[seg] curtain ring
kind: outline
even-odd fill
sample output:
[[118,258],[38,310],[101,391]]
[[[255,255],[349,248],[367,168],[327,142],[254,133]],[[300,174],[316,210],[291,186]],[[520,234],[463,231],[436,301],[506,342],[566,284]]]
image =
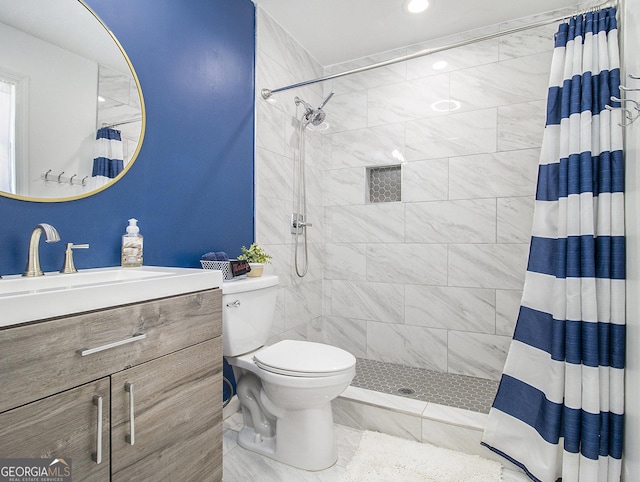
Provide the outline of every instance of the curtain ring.
[[77,176],[77,172],[76,174],[72,175],[69,180],[69,182],[72,186],[73,184],[73,178]]
[[50,169],[45,173],[44,178],[45,181],[49,181],[48,176],[48,174],[53,170],[51,169]]
[[61,176],[63,175],[65,171],[62,171],[58,176],[57,182],[60,183],[61,183]]

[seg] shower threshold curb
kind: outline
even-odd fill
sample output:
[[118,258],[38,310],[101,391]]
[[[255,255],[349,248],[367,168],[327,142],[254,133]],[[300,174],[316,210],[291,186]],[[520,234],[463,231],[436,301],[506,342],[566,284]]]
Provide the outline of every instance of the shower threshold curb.
[[476,455],[499,462],[504,466],[504,482],[527,481],[529,480],[520,468],[480,444],[488,416],[487,414],[370,390],[357,387],[350,386],[332,403],[334,423],[362,430],[373,430],[406,439],[430,444],[469,454]]

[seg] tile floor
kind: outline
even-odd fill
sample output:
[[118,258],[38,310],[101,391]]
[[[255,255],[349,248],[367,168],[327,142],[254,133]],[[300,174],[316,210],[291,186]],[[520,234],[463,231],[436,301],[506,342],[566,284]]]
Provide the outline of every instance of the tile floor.
[[[430,440],[434,444],[475,454],[483,425],[497,388],[497,382],[467,376],[446,374],[387,363],[358,359],[356,378],[334,407],[335,431],[338,448],[338,460],[335,465],[322,471],[312,472],[297,469],[244,449],[237,444],[238,433],[242,426],[242,414],[231,406],[225,409],[223,448],[224,482],[337,482],[341,480],[348,464],[357,450],[364,428],[375,430],[410,439],[427,441],[421,432],[425,428],[441,442]],[[376,413],[360,416],[373,416],[377,421],[385,420],[389,423],[364,427],[353,420],[362,408],[368,413],[373,409]],[[505,468],[503,475],[503,482],[519,482],[530,480],[522,474]],[[398,388],[410,388],[414,393],[402,393]],[[409,428],[402,430],[403,421]]]
[[404,397],[473,411],[481,413],[488,413],[498,388],[498,382],[474,377],[452,374],[359,358],[356,367],[356,376],[352,382],[352,386]]
[[[237,445],[237,437],[242,424],[242,417],[239,411],[224,420],[223,459],[223,482],[337,482],[341,481],[347,466],[357,450],[363,431],[341,425],[335,424],[335,431],[338,448],[338,460],[334,466],[321,471],[311,472],[295,468],[244,449]],[[524,475],[505,469],[503,473],[503,482],[525,482],[530,481]]]

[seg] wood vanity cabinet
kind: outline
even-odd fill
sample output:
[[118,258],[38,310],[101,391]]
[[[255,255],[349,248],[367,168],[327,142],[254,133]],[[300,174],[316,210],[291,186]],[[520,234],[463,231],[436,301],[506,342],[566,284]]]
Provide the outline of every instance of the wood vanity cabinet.
[[6,328],[0,331],[0,458],[53,457],[71,459],[73,480],[120,481],[168,480],[193,481],[222,481],[222,380],[221,291],[214,289]]

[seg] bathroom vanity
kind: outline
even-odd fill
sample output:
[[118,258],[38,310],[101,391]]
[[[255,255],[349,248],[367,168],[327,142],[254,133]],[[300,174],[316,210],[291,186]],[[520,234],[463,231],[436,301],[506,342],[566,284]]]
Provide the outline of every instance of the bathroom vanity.
[[73,480],[169,480],[218,481],[222,479],[222,395],[221,290],[215,287],[217,280],[200,284],[210,288],[0,327],[0,458],[71,458]]

